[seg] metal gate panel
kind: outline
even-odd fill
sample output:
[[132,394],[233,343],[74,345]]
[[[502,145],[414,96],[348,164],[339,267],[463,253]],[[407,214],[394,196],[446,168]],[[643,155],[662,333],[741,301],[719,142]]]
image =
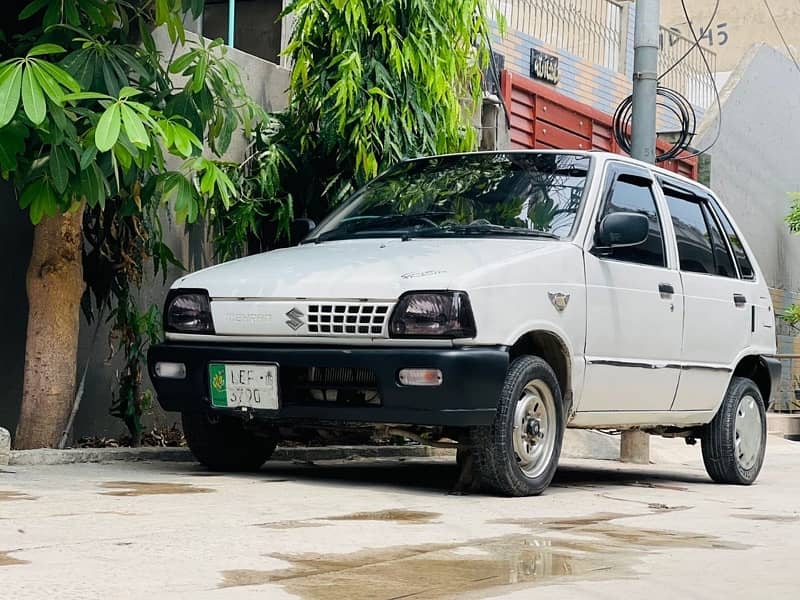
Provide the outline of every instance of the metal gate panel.
[[[621,153],[613,134],[611,116],[554,91],[549,87],[504,69],[501,74],[502,96],[510,115],[509,131],[512,148],[521,149],[549,148],[556,149],[593,150]],[[698,157],[679,158],[659,164],[661,167],[693,179],[697,179],[698,167]],[[658,150],[663,151],[669,148],[669,144],[660,140],[656,143]]]

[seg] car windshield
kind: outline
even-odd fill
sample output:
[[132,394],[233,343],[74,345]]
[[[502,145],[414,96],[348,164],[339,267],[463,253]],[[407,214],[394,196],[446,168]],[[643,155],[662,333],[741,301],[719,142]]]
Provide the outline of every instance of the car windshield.
[[354,194],[342,207],[328,218],[306,242],[379,237],[399,237],[406,239],[421,237],[527,237],[561,239],[571,235],[583,200],[590,160],[587,156],[572,154],[519,152],[515,153],[478,153],[427,158],[405,162],[391,169]]

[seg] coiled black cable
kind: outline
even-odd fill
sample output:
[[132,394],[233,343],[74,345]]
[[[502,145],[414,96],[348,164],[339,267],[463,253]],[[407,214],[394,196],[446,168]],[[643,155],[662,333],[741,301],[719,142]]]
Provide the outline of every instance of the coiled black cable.
[[[695,133],[697,121],[695,111],[692,105],[685,96],[674,90],[658,86],[657,91],[657,106],[674,117],[678,125],[678,134],[668,150],[656,155],[656,162],[662,162],[675,159],[688,147]],[[618,106],[613,117],[613,131],[615,139],[620,149],[629,154],[631,153],[631,138],[630,134],[632,117],[633,97],[628,95]]]

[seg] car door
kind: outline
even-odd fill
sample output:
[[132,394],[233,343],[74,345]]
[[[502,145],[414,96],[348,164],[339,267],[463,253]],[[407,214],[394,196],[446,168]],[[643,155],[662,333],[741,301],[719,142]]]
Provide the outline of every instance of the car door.
[[712,410],[718,406],[730,379],[733,364],[741,350],[748,345],[753,325],[752,308],[757,301],[755,285],[741,278],[719,216],[712,205],[711,198],[703,190],[664,177],[661,184],[674,228],[684,293],[684,338],[681,356],[682,370],[677,394],[672,408],[677,411]]
[[648,238],[643,244],[606,251],[590,246],[585,255],[585,273],[587,288],[586,376],[578,411],[668,411],[673,402],[678,383],[683,321],[683,298],[680,277],[676,269],[669,267],[675,261],[665,240],[664,214],[662,199],[654,191],[654,182],[648,170],[625,163],[611,162],[606,175],[604,197],[594,227],[607,215],[614,212],[638,212],[648,217],[650,228]]

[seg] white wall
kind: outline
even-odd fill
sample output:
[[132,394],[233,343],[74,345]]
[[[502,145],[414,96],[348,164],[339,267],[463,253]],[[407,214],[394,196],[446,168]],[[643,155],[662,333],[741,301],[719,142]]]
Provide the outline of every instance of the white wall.
[[[800,73],[789,59],[771,47],[762,44],[753,47],[730,76],[722,90],[722,131],[718,141],[711,151],[711,186],[722,198],[743,230],[771,287],[794,291],[800,288],[800,235],[789,234],[784,219],[789,209],[788,191],[800,191]],[[692,144],[698,148],[704,148],[713,140],[717,124],[716,110],[709,109],[700,127],[700,134]]]

